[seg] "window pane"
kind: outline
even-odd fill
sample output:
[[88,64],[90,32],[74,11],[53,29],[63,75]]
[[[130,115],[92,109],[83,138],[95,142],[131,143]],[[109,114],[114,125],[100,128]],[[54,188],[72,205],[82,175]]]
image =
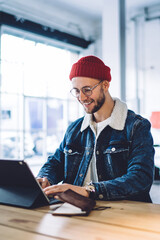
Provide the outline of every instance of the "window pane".
[[68,113],[69,123],[73,122],[74,121],[81,116],[85,115],[84,114],[84,110],[83,108],[77,100],[75,97],[74,99],[69,101],[68,103],[68,107],[67,109]]
[[70,53],[67,51],[59,49],[53,47],[49,47],[47,48],[49,59],[48,58],[48,63],[49,64],[45,65],[46,71],[46,77],[48,80],[47,88],[47,92],[48,96],[64,99],[67,99],[68,97],[71,86],[71,83],[69,79],[69,72],[71,65],[71,53]]
[[1,94],[1,129],[6,130],[8,129],[13,130],[22,130],[23,128],[23,105],[22,96],[13,95],[9,94]]
[[43,126],[43,120],[44,112],[43,107],[44,101],[42,99],[36,98],[27,98],[26,96],[25,101],[25,120],[24,118],[25,124],[25,130],[27,131],[38,130],[42,130]]
[[24,157],[26,162],[28,163],[32,170],[35,176],[37,175],[40,168],[44,163],[46,160],[46,152],[45,135],[43,132],[36,131],[34,132],[26,132],[24,136]]
[[23,80],[23,75],[22,66],[24,66],[20,63],[11,62],[5,61],[2,59],[1,70],[2,74],[1,81],[1,90],[2,92],[13,93],[22,94],[23,90],[23,83],[22,78]]
[[8,131],[1,131],[0,146],[0,156],[1,158],[5,158],[12,159],[12,158],[17,159],[23,159],[23,137],[22,132]]
[[58,100],[48,100],[47,105],[47,153],[53,153],[58,146],[59,144],[62,140],[64,133],[65,130],[67,126],[67,116],[64,115],[66,106],[65,102]]
[[[30,45],[30,42],[29,45],[29,47],[25,50],[29,52],[27,53],[25,53],[26,59],[25,57],[24,64],[24,93],[25,95],[34,96],[46,96],[46,84],[47,80],[45,71],[44,70],[44,66],[47,65],[47,61],[45,61],[44,53],[43,49],[44,47],[45,46],[41,44],[39,48],[39,44]],[[25,46],[26,45],[29,43],[27,42],[25,42]]]
[[19,63],[23,61],[24,46],[23,45],[23,38],[22,38],[15,36],[7,34],[2,34],[1,45],[1,58],[6,61],[9,62],[17,62]]
[[[35,159],[35,156],[43,156],[44,158],[44,148],[45,146],[44,141],[45,137],[44,139],[44,133],[42,132],[36,131],[34,132],[26,132],[25,135],[25,140],[24,138],[25,145],[24,150],[25,158],[32,159],[30,158]],[[37,163],[37,160],[36,161]]]

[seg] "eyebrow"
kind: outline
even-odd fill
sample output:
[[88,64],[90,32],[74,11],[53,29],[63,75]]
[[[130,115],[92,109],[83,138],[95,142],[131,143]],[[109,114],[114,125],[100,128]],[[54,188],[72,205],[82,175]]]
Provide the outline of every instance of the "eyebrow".
[[[87,87],[91,88],[93,86],[89,85],[85,85],[87,86],[84,86],[80,89]],[[78,89],[80,88],[73,87],[73,89]]]

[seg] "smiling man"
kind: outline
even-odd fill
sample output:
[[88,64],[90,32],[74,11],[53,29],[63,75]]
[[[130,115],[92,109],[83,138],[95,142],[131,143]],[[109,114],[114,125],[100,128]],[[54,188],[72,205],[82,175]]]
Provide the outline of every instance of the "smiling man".
[[[72,66],[69,78],[72,82],[71,94],[83,105],[86,115],[72,123],[67,130],[64,138],[59,147],[53,155],[48,157],[47,161],[41,169],[38,175],[38,179],[47,195],[58,193],[70,189],[84,196],[100,200],[115,200],[126,199],[140,201],[151,202],[149,194],[153,179],[154,155],[153,140],[150,131],[150,124],[148,120],[128,109],[126,104],[117,98],[112,98],[109,92],[109,88],[111,79],[110,68],[104,64],[102,60],[94,56],[87,56],[82,58]],[[57,183],[64,182],[61,184]]]

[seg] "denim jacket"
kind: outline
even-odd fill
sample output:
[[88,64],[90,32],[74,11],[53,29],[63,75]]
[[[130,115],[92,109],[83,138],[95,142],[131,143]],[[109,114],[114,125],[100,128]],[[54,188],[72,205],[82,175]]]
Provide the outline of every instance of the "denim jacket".
[[[95,199],[100,200],[120,200],[124,199],[140,201],[151,202],[149,193],[153,180],[154,158],[154,154],[153,141],[150,130],[150,124],[148,120],[130,110],[128,110],[126,104],[115,98],[115,105],[112,113],[110,123],[102,131],[98,137],[95,148],[96,158],[96,165],[98,178],[98,182],[94,183],[95,189]],[[87,125],[86,116],[77,120],[70,125],[67,130],[63,140],[58,148],[52,156],[49,156],[47,161],[41,169],[38,175],[40,177],[47,177],[51,184],[56,184],[61,181],[72,184],[82,186],[87,172],[88,167],[93,154],[95,142],[95,136],[89,125]]]

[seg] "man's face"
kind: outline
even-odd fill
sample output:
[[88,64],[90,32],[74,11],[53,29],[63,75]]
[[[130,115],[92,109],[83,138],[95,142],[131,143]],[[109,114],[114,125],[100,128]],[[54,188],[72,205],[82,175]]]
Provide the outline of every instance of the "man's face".
[[[105,96],[102,84],[104,83],[102,81],[100,84],[100,80],[95,79],[91,78],[83,77],[75,77],[77,78],[73,78],[72,81],[73,88],[76,88],[79,93],[79,95],[77,98],[79,102],[83,105],[84,109],[87,113],[92,114],[98,111],[103,105],[105,101]],[[92,87],[96,86],[94,85],[98,85],[92,90],[92,94],[90,96],[86,96],[82,91],[82,88],[87,87],[93,88]],[[80,89],[80,93],[79,91]]]

